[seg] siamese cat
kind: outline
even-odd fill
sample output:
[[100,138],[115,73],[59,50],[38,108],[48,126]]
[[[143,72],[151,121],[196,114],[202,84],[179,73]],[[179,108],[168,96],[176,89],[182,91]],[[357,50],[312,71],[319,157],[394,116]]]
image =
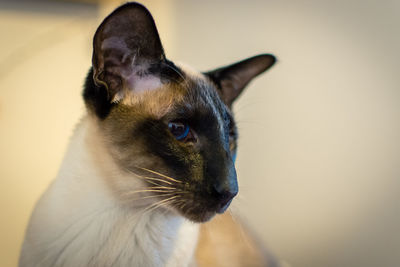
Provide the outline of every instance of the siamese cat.
[[[153,18],[145,7],[137,3],[128,3],[118,8],[103,21],[94,35],[92,66],[87,77],[83,93],[87,113],[77,127],[71,140],[58,175],[38,202],[30,219],[19,263],[19,267],[90,266],[97,267],[118,266],[266,266],[267,262],[262,251],[250,237],[240,229],[229,214],[223,214],[239,191],[234,163],[236,151],[237,131],[231,108],[233,103],[252,79],[273,65],[276,59],[270,54],[258,55],[228,66],[202,73],[174,63],[166,58]],[[220,217],[208,223],[215,216]]]

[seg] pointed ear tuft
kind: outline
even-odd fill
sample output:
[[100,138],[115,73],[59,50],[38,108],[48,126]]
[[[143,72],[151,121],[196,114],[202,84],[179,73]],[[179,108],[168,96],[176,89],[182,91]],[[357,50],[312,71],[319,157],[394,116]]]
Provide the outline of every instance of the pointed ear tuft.
[[270,54],[263,54],[252,57],[231,65],[227,66],[205,73],[217,86],[221,97],[225,104],[229,107],[231,107],[232,103],[236,100],[243,90],[253,78],[262,73],[272,66],[276,62],[276,58]]
[[137,3],[128,3],[118,8],[113,12],[101,23],[94,36],[93,47],[94,48],[92,61],[93,65],[93,75],[94,81],[97,86],[103,85],[107,88],[109,101],[113,101],[121,92],[126,87],[132,90],[142,91],[141,90],[153,89],[160,86],[160,78],[149,71],[153,66],[165,61],[165,56],[161,42],[153,19],[149,11],[143,6]]

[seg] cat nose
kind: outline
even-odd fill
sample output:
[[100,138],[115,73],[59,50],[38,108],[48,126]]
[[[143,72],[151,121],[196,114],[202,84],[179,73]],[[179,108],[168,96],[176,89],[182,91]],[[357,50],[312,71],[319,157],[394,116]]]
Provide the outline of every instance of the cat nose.
[[233,198],[237,195],[238,191],[238,188],[236,174],[235,170],[233,170],[233,171],[229,176],[228,178],[223,180],[224,181],[218,181],[213,185],[215,192],[216,193],[218,202],[217,207],[217,213],[223,213],[229,206]]

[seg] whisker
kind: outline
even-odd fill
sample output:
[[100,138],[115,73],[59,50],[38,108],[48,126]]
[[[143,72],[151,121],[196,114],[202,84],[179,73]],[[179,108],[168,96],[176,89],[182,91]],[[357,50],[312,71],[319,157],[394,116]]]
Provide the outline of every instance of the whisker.
[[[173,193],[179,195],[177,194],[181,195],[183,194],[187,194],[190,193],[185,191],[179,190],[174,189],[176,188],[166,189],[152,189],[156,187],[149,187],[149,189],[138,190],[124,193],[121,194],[124,196],[130,196],[139,193],[149,192],[166,193]],[[158,196],[160,195],[156,195],[154,196]]]
[[169,202],[178,197],[180,196],[172,196],[172,197],[159,201],[151,205],[145,209],[144,209],[142,214],[144,214],[156,209],[162,206],[162,205],[166,205]]
[[172,183],[164,180],[162,179],[155,178],[151,177],[141,176],[138,175],[139,177],[144,179],[146,180],[150,180],[162,182],[172,185]]
[[139,190],[128,192],[122,195],[129,194],[129,195],[132,194],[146,192],[170,192],[170,191],[159,189],[142,189],[144,190]]
[[170,180],[174,182],[181,183],[183,182],[181,181],[179,181],[173,178],[168,176],[152,170],[146,168],[135,166],[138,168],[149,172],[160,176]]
[[166,189],[173,190],[178,189],[174,187],[160,186],[155,186],[153,187],[148,187],[151,189]]
[[150,181],[146,181],[149,183],[156,186],[162,186],[160,184]]
[[128,171],[132,173],[140,178],[144,178],[142,179],[157,181],[167,183],[171,185],[172,185],[172,183],[164,180],[162,179],[151,177],[141,175],[134,172],[133,171],[126,168],[124,168]]
[[[181,199],[173,199],[172,201],[165,204],[165,205],[167,204],[177,206],[179,206],[177,205],[181,203],[185,201]],[[164,215],[167,211],[168,212],[167,208],[164,213]]]
[[131,199],[127,199],[126,202],[136,201],[146,199],[160,197],[165,197],[177,195],[180,193],[171,192],[173,193],[167,193],[155,195],[146,196],[138,198]]

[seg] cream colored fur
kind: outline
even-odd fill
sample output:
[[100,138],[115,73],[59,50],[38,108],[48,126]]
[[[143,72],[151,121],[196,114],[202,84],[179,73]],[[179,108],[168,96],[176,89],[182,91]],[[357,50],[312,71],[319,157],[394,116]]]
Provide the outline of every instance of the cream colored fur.
[[116,193],[112,191],[108,185],[110,179],[125,181],[129,181],[132,188],[141,189],[145,186],[139,178],[121,171],[108,155],[106,146],[97,129],[95,119],[86,116],[78,126],[73,136],[57,177],[38,202],[30,220],[22,250],[19,267],[41,267],[66,266],[74,267],[87,266],[144,266],[188,266],[193,264],[193,257],[198,235],[198,225],[193,223],[174,213],[162,208],[158,208],[147,212],[143,211],[152,203],[147,203],[142,200],[127,204],[121,202]]

